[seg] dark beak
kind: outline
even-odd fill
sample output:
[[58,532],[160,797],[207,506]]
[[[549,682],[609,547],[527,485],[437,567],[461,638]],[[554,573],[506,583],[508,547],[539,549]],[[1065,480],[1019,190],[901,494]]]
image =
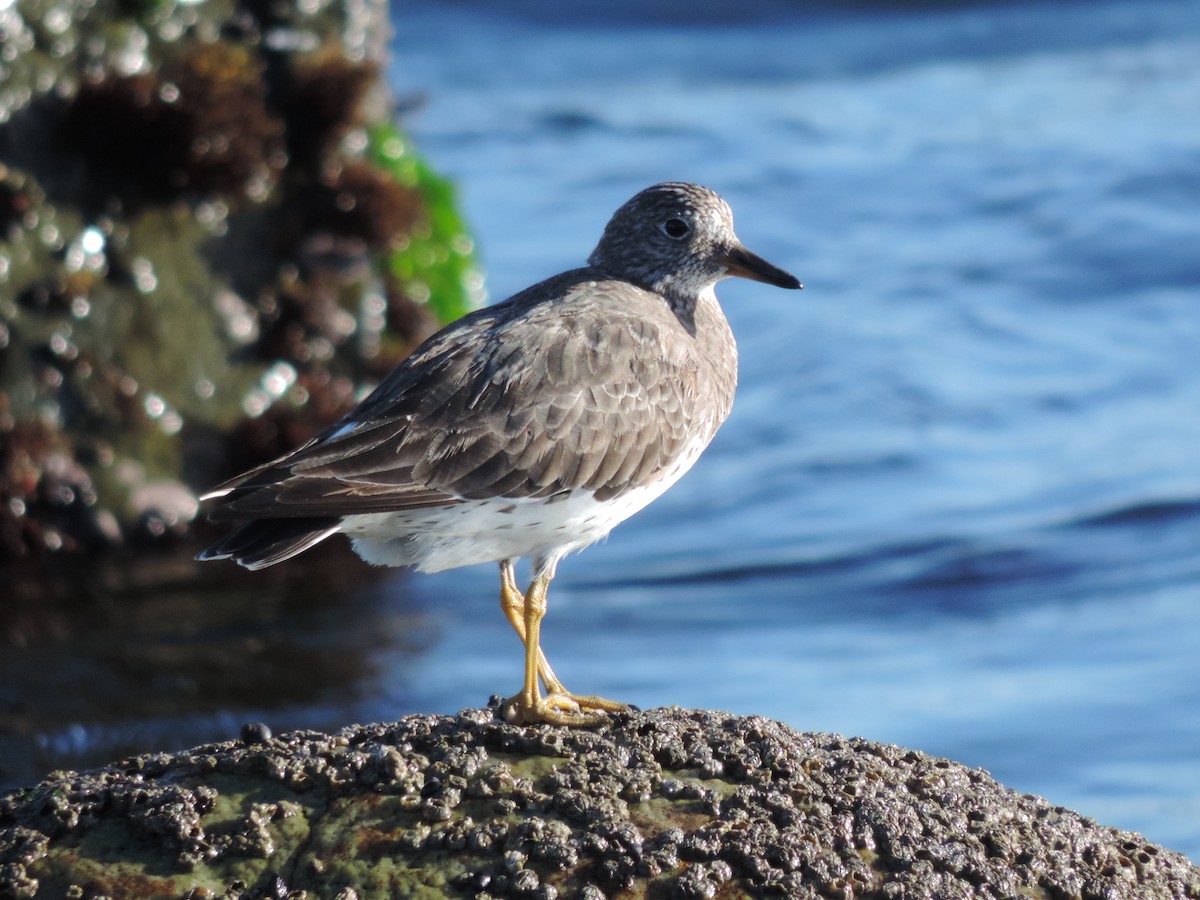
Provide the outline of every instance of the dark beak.
[[739,244],[730,249],[725,255],[717,258],[717,262],[726,266],[729,275],[745,278],[788,289],[800,289],[804,286],[795,277],[747,250]]

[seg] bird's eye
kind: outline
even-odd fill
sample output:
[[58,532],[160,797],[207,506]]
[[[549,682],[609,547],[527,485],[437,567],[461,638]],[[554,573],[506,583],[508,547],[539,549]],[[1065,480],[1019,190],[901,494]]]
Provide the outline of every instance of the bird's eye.
[[691,229],[687,222],[679,218],[672,218],[660,225],[661,230],[670,238],[678,240],[683,238],[688,235]]

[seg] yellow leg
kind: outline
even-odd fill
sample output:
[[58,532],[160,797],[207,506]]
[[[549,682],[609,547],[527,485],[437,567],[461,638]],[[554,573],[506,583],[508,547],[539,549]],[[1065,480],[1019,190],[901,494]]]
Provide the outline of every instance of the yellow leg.
[[[501,578],[501,607],[507,619],[524,645],[526,644],[526,632],[524,618],[525,598],[516,585],[514,567],[511,560],[502,560],[500,564]],[[566,692],[562,684],[555,675],[539,647],[537,656],[539,674],[548,692]]]
[[[549,667],[540,649],[540,625],[547,608],[546,597],[550,579],[546,574],[537,576],[522,599],[519,617],[514,599],[520,595],[511,579],[512,572],[511,563],[502,563],[502,605],[509,620],[525,645],[525,674],[521,692],[504,703],[503,712],[509,721],[519,724],[543,723],[566,726],[594,726],[606,721],[603,713],[627,711],[626,705],[600,697],[574,695],[568,692]],[[539,675],[546,685],[547,695],[542,697],[538,683]]]

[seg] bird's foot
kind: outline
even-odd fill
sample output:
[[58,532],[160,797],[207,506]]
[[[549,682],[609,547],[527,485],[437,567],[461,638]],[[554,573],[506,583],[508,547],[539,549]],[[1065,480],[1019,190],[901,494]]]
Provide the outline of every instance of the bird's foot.
[[577,695],[564,691],[551,691],[545,696],[526,696],[524,691],[503,702],[500,708],[501,716],[510,724],[546,724],[571,727],[593,727],[608,722],[608,713],[621,713],[631,711],[633,707],[597,696]]

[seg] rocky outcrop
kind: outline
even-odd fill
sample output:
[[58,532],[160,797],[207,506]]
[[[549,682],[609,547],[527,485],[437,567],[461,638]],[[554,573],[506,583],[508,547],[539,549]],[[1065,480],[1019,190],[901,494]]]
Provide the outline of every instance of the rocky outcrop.
[[381,0],[289,4],[128,0],[18,0],[0,5],[0,491],[0,562],[167,542],[185,535],[197,511],[196,492],[295,445],[345,410],[440,322],[457,317],[479,300],[481,281],[449,185],[428,169],[393,123],[395,102],[382,77],[390,6]]
[[455,717],[410,716],[395,724],[348,728],[333,735],[305,731],[272,738],[262,728],[246,727],[241,740],[176,754],[142,756],[85,774],[56,773],[41,784],[0,796],[0,897],[541,897],[725,897],[760,896],[874,898],[1200,898],[1200,871],[1182,856],[1034,797],[1009,791],[984,772],[901,748],[826,734],[801,734],[767,719],[666,708],[630,715],[596,730],[513,726],[497,721],[492,710],[469,710]]

